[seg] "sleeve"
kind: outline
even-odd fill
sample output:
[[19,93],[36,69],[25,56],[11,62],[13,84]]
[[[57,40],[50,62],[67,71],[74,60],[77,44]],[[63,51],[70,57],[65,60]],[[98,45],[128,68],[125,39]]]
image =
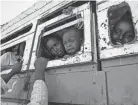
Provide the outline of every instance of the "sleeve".
[[1,95],[4,94],[7,90],[8,92],[8,88],[4,80],[0,77],[1,85]]
[[48,105],[48,94],[47,87],[44,81],[42,80],[36,80],[34,84],[33,89],[31,95],[30,103],[27,105]]
[[1,66],[9,65],[9,61],[10,63],[9,59],[11,55],[11,54],[12,53],[8,52],[4,54],[3,54],[0,59],[1,61]]

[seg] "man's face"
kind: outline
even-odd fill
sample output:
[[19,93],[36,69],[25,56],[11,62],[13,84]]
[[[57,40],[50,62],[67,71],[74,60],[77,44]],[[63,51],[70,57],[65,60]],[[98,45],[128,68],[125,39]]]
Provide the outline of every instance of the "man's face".
[[130,42],[134,39],[134,35],[133,28],[132,24],[126,21],[119,21],[121,22],[117,23],[116,27],[113,29],[116,29],[112,31],[115,31],[113,33],[113,37],[112,35],[113,42],[114,40],[116,44],[122,44]]
[[79,50],[81,43],[80,45],[81,41],[80,43],[80,38],[78,34],[80,33],[78,33],[74,30],[71,30],[67,32],[63,35],[63,42],[65,49],[68,54],[74,54]]
[[47,47],[51,54],[57,57],[62,57],[64,54],[63,46],[61,42],[59,40],[55,39],[51,39],[47,41]]

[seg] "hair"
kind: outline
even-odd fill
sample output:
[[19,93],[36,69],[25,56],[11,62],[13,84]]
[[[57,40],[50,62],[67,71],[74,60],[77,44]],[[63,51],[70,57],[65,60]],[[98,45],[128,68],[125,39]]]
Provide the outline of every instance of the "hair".
[[[70,31],[70,30],[74,30],[78,33],[80,34],[77,34],[81,36],[79,37],[83,37],[83,30],[81,29],[79,29],[75,27],[71,27],[67,28],[65,32],[64,33],[64,34]],[[64,35],[63,34],[63,36],[64,36]]]
[[[132,23],[131,12],[127,11],[128,12],[125,12],[123,16],[117,21],[113,27],[113,31],[114,29],[115,27],[116,29],[117,24],[123,21],[126,22],[130,23],[131,25]],[[133,25],[132,24],[132,26],[133,26]]]
[[68,28],[67,28],[63,35],[64,37],[64,34],[70,31],[70,30],[74,30],[78,33],[80,34],[76,34],[80,36],[80,40],[81,44],[82,45],[84,41],[84,37],[83,32],[84,34],[83,29],[79,29],[76,27],[72,26]]

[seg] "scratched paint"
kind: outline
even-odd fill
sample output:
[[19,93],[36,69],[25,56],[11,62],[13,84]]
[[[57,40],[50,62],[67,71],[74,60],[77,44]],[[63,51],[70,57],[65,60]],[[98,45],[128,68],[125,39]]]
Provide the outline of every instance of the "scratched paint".
[[121,3],[124,1],[115,1],[113,2],[106,2],[100,5],[98,5],[98,25],[99,39],[100,55],[101,59],[106,59],[112,57],[120,56],[128,54],[137,54],[138,52],[138,32],[137,34],[138,30],[138,12],[136,11],[138,8],[138,2],[134,1],[133,2],[127,1],[126,1],[129,5],[131,9],[133,22],[134,24],[134,29],[136,34],[136,38],[135,38],[134,42],[133,42],[130,44],[126,44],[122,46],[113,46],[110,40],[109,30],[108,21],[107,12],[110,6],[116,5]]
[[107,69],[106,67],[108,79],[108,93],[109,101],[109,105],[138,105],[138,101],[137,99],[138,95],[137,88],[138,90],[137,80],[138,82],[137,73],[138,73],[137,69],[138,65],[129,65],[122,67],[116,66],[118,67],[110,67]]

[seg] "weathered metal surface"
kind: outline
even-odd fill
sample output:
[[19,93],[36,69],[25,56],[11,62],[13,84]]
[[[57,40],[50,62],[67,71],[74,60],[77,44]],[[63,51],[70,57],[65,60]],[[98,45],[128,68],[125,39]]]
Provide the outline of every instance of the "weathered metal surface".
[[138,2],[136,1],[126,1],[129,5],[131,9],[132,13],[133,20],[134,26],[136,33],[136,41],[135,39],[134,43],[130,44],[126,44],[123,46],[116,47],[112,45],[110,40],[108,21],[107,12],[110,6],[116,5],[123,2],[123,1],[111,1],[103,3],[99,5],[98,6],[98,10],[97,12],[98,24],[99,40],[100,54],[101,59],[105,59],[118,56],[126,55],[130,55],[137,54],[138,52],[138,32],[137,34],[138,30],[138,12],[136,11],[138,8]]
[[107,72],[108,93],[109,101],[109,105],[138,105],[138,99],[137,101],[138,95],[138,83],[137,85],[138,78],[137,73],[138,75],[138,64],[134,64],[132,65],[128,65],[120,66],[105,68]]
[[[102,61],[102,68],[108,68],[113,67],[119,66],[123,66],[127,65],[125,66],[129,65],[138,64],[138,56],[136,55],[132,56],[126,56],[128,57],[124,56],[126,57],[122,57],[111,59],[107,59]],[[105,70],[107,69],[103,69]]]
[[[88,2],[87,4],[85,4],[73,10],[73,13],[79,14],[79,12],[82,16],[82,20],[84,23],[84,40],[85,38],[83,46],[81,47],[81,51],[77,52],[79,53],[72,57],[67,58],[69,59],[65,59],[63,58],[64,59],[53,60],[49,61],[47,67],[53,67],[66,65],[71,64],[87,62],[92,60],[92,52],[93,52],[91,48],[92,44],[91,39],[90,22],[90,7]],[[58,21],[59,19],[63,19],[67,17],[67,16],[63,14],[59,16],[46,22],[39,26],[38,26],[37,30],[38,29],[36,33],[36,38],[34,46],[33,51],[31,62],[30,69],[34,69],[34,65],[33,65],[36,58],[36,55],[33,53],[36,53],[38,41],[38,38],[42,29],[46,26],[53,23]],[[72,25],[75,25],[78,21],[79,23],[80,19],[73,21],[57,28],[49,31],[44,34],[45,35],[47,35],[51,33],[52,32],[54,32],[62,29],[68,26],[68,27]]]
[[92,72],[87,72],[69,73],[65,74],[51,75],[46,75],[46,76],[48,79],[48,90],[50,94],[49,95],[49,101],[51,102],[64,103],[81,104],[86,104],[97,105],[101,104],[106,103],[105,90],[104,73],[100,73],[99,71],[95,77],[95,72],[90,71]]
[[[98,72],[96,70],[96,65],[86,64],[81,66],[68,67],[56,69],[48,69],[45,74],[46,80],[48,87],[49,98],[49,102],[53,102],[57,104],[58,105],[60,105],[60,103],[79,104],[82,104],[87,105],[85,104],[94,105],[106,105],[106,101],[105,86],[105,78],[104,71]],[[32,74],[32,77],[30,82],[33,84],[34,80],[34,74]],[[30,95],[29,96],[30,98]]]

